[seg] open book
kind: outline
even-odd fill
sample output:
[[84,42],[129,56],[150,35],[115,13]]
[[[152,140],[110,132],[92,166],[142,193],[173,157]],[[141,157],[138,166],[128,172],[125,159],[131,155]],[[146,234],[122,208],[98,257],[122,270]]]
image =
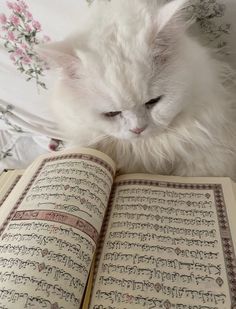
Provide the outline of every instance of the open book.
[[[142,174],[115,176],[115,165],[111,159],[99,152],[86,149],[75,149],[71,151],[56,153],[40,157],[26,170],[20,180],[8,182],[8,194],[0,208],[0,308],[34,308],[63,309],[83,308],[102,309],[139,309],[144,308],[183,309],[227,309],[236,308],[236,206],[233,183],[228,178],[189,178],[158,176]],[[96,250],[98,262],[94,276],[90,270]],[[22,173],[15,172],[14,176],[19,178]],[[3,183],[4,174],[0,179],[1,188]],[[88,295],[92,296],[88,305]]]

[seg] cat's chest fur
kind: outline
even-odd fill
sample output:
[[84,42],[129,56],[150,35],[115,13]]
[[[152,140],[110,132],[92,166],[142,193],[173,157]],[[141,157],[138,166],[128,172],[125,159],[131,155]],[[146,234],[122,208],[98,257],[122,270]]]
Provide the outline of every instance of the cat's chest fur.
[[[235,151],[236,139],[231,127],[226,127],[224,131],[220,125],[215,127],[211,135],[205,132],[204,128],[199,129],[198,125],[193,123],[192,125],[183,125],[179,130],[179,135],[175,133],[168,133],[141,140],[134,143],[124,142],[112,139],[107,143],[98,143],[92,146],[108,155],[116,162],[119,173],[153,173],[161,175],[196,176],[228,176],[235,180],[236,178],[236,166]],[[187,132],[185,140],[183,131]],[[191,135],[191,140],[188,139]]]

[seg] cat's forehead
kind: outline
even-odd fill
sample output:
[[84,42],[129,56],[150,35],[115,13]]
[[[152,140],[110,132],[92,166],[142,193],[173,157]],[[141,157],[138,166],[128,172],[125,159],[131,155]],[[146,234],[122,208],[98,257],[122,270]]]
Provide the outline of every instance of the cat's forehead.
[[131,83],[123,76],[116,76],[116,78],[111,78],[113,77],[103,79],[99,84],[98,87],[101,86],[103,93],[104,102],[102,105],[106,108],[112,110],[135,110],[138,106],[142,105],[144,101],[148,94],[147,89],[146,91],[147,86],[142,83],[142,88],[139,86],[136,87]]
[[90,62],[88,71],[90,84],[93,84],[98,92],[107,98],[104,102],[114,108],[123,110],[132,108],[140,104],[148,97],[150,90],[150,71],[145,64],[137,62],[133,59],[125,59],[115,57],[108,62],[106,58],[101,56],[95,61],[98,63]]

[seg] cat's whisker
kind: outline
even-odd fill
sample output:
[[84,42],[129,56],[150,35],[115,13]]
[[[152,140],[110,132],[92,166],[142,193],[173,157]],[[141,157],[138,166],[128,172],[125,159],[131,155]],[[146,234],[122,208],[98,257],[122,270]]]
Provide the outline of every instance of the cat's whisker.
[[106,134],[101,134],[103,135],[96,136],[94,139],[90,140],[89,145],[90,146],[96,145],[98,143],[102,141],[102,142],[106,142],[108,140],[112,138],[110,136]]
[[194,144],[194,143],[191,136],[187,136],[182,134],[176,129],[169,127],[165,125],[163,125],[160,123],[158,123],[159,126],[166,131],[171,133],[175,135],[175,137],[179,139],[180,141],[185,143],[188,142],[192,144]]

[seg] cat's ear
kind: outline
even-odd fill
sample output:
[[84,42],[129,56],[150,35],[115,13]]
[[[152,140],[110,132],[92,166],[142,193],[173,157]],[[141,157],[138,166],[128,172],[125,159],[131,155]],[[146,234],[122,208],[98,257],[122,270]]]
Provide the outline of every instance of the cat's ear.
[[171,24],[173,24],[181,20],[183,16],[183,9],[187,4],[190,1],[188,0],[175,0],[170,2],[169,2],[161,7],[158,16],[157,23],[158,28],[158,32],[160,32],[164,30],[164,28]]
[[151,45],[153,52],[155,60],[159,64],[166,63],[171,55],[176,51],[176,45],[181,37],[185,32],[189,25],[190,24],[186,21],[184,9],[187,4],[190,0],[172,0],[160,8],[156,19],[153,25],[151,36]]
[[80,65],[80,60],[76,54],[74,52],[73,48],[68,44],[62,41],[63,42],[57,42],[49,43],[41,45],[38,46],[36,51],[40,58],[47,62],[48,63],[50,68],[53,69],[58,68],[62,68],[65,73],[70,77],[72,78],[76,76],[78,72],[78,69]]

